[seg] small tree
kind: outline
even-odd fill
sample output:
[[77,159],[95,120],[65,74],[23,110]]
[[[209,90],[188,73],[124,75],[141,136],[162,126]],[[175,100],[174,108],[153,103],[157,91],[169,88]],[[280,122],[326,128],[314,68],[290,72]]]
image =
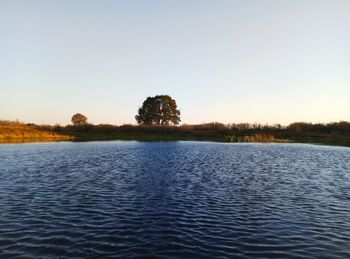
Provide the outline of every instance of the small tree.
[[158,95],[154,97],[149,97],[145,100],[140,108],[139,107],[138,113],[135,117],[136,121],[140,124],[149,125],[155,124],[156,125],[167,125],[172,124],[177,125],[180,121],[180,112],[177,108],[176,101],[168,95]]
[[76,113],[76,114],[72,116],[71,120],[73,124],[73,125],[77,126],[78,125],[86,125],[87,123],[87,117],[79,113]]

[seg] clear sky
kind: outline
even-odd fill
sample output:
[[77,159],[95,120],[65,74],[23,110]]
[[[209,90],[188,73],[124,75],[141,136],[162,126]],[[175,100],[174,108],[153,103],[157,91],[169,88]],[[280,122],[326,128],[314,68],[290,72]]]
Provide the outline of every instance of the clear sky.
[[225,123],[240,122],[280,123],[284,125],[294,121],[325,122],[344,120],[350,121],[350,0],[344,0],[240,0],[131,0],[117,1],[59,0],[55,1],[11,0],[0,0],[0,119],[49,124],[68,124],[72,115],[77,112],[85,114],[91,123],[110,123],[115,124],[136,123],[134,117],[145,98],[159,94],[169,94],[176,100],[181,112],[182,123],[197,123],[217,121]]

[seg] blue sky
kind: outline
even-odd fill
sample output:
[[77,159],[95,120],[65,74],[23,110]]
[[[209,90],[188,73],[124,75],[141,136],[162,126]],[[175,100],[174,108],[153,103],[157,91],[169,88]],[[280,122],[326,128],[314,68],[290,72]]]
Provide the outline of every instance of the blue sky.
[[0,0],[0,119],[18,120],[43,124],[68,124],[72,115],[77,112],[85,114],[92,123],[110,123],[115,124],[136,123],[134,118],[138,108],[146,97],[158,94],[169,94],[176,100],[182,114],[182,123],[197,123],[219,121],[224,123],[241,122],[280,123],[284,125],[294,121],[323,122],[350,120],[350,0],[292,0],[288,1],[272,0],[247,1],[221,0],[188,0],[62,1]]

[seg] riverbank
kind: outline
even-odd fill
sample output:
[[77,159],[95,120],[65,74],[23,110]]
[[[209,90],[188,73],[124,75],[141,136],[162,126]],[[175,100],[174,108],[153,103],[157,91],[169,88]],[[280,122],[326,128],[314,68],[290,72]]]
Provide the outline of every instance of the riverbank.
[[55,132],[51,129],[45,129],[41,126],[36,125],[32,124],[25,124],[17,122],[0,121],[0,143],[13,143],[34,142],[57,141],[61,141],[74,140],[74,137],[68,135]]
[[308,143],[345,146],[350,146],[350,123],[344,122],[325,124],[293,123],[286,127],[278,125],[268,126],[270,125],[248,124],[234,124],[226,125],[219,123],[212,123],[196,125],[168,126],[124,125],[120,126],[101,124],[102,125],[62,126],[40,126],[33,124],[26,124],[15,122],[0,122],[0,143],[7,143],[35,142],[44,141],[84,141],[107,140],[128,140],[151,141],[167,141],[186,140],[205,141],[228,142],[253,142],[276,143]]

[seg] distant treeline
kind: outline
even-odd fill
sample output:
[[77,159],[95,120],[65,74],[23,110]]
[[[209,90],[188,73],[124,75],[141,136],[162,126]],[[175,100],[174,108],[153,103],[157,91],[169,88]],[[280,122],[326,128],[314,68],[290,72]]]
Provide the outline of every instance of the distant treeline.
[[316,123],[318,124],[299,122],[293,123],[287,126],[281,126],[280,124],[268,125],[244,123],[234,124],[224,124],[216,122],[203,124],[191,125],[186,124],[179,126],[129,125],[116,126],[107,124],[74,126],[66,126],[64,127],[58,126],[51,128],[54,132],[66,134],[74,136],[78,140],[103,139],[122,139],[145,140],[206,140],[228,142],[291,142],[314,143],[342,145],[350,146],[350,123],[344,121],[324,124]]
[[25,137],[30,137],[30,131],[35,132],[37,137],[39,132],[43,132],[41,135],[53,138],[72,139],[78,141],[101,140],[202,140],[228,142],[288,142],[311,143],[350,146],[350,123],[344,121],[324,124],[318,123],[314,124],[312,123],[298,122],[285,126],[279,124],[269,125],[244,123],[234,124],[223,124],[218,122],[193,125],[186,124],[179,126],[137,125],[126,125],[118,126],[106,124],[94,125],[90,124],[73,126],[73,125],[64,126],[56,125],[55,126],[47,125],[24,124],[16,122],[0,121],[0,138],[4,143],[3,133],[7,131],[7,140],[11,134],[8,129],[12,127],[17,139],[21,130]]

